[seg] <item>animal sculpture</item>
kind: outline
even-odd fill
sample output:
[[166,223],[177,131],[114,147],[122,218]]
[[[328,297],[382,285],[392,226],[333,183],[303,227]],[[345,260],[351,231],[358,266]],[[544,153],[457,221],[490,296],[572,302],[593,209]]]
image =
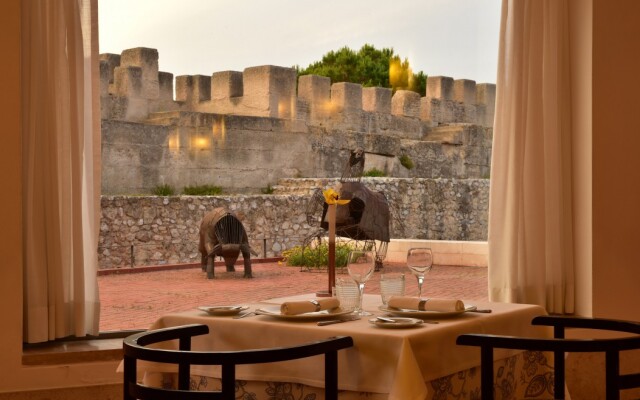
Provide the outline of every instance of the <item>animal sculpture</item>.
[[[355,248],[362,248],[375,250],[376,256],[376,270],[381,270],[390,239],[390,224],[393,212],[390,210],[389,203],[384,193],[374,191],[368,188],[361,182],[365,161],[365,153],[363,149],[358,148],[350,152],[349,159],[344,166],[340,182],[339,192],[341,198],[351,200],[348,204],[337,208],[336,219],[336,236],[350,240]],[[310,226],[317,226],[319,221],[320,230],[305,239],[303,248],[312,247],[314,243],[322,242],[321,238],[328,229],[327,211],[328,206],[324,201],[321,188],[316,188],[307,204],[307,220]]]
[[244,278],[252,278],[251,259],[251,253],[258,255],[250,248],[246,231],[244,227],[236,215],[227,211],[223,208],[216,208],[204,215],[200,225],[199,238],[199,250],[202,256],[201,261],[202,269],[207,272],[207,279],[214,279],[214,259],[217,255],[223,258],[228,272],[235,272],[235,264],[241,252],[244,263]]

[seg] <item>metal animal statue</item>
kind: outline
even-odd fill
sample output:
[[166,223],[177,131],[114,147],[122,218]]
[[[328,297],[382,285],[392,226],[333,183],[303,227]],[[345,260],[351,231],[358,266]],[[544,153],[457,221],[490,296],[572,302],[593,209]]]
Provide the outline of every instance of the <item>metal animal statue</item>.
[[353,181],[360,181],[364,171],[365,153],[362,148],[358,148],[351,151],[349,159],[344,167],[340,181],[342,182]]
[[199,237],[199,250],[202,256],[201,261],[202,269],[207,271],[207,278],[214,279],[214,259],[217,255],[223,258],[228,272],[236,271],[234,265],[238,258],[240,253],[242,253],[244,262],[244,278],[252,278],[251,259],[251,253],[258,255],[250,248],[246,231],[238,218],[232,213],[228,212],[223,208],[216,208],[204,215],[200,226]]
[[[348,204],[337,208],[336,217],[336,236],[352,240],[355,248],[364,248],[376,251],[376,270],[382,269],[382,262],[386,256],[388,245],[390,241],[390,224],[392,215],[387,198],[382,192],[375,192],[365,186],[361,181],[364,168],[365,154],[363,150],[359,148],[350,152],[350,156],[344,168],[340,181],[339,193],[341,198],[351,200]],[[319,242],[328,229],[328,223],[326,216],[328,207],[324,200],[321,188],[316,188],[307,204],[307,221],[311,226],[320,225],[320,230],[307,238],[302,247],[311,247],[314,240]]]

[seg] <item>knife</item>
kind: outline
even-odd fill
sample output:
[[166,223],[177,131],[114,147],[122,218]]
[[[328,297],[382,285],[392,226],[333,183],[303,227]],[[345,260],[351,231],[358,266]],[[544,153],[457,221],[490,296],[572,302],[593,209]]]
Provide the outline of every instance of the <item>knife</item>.
[[332,320],[319,321],[317,324],[319,326],[323,326],[328,325],[345,322],[358,320],[361,318],[358,316],[353,316],[355,317],[344,318]]

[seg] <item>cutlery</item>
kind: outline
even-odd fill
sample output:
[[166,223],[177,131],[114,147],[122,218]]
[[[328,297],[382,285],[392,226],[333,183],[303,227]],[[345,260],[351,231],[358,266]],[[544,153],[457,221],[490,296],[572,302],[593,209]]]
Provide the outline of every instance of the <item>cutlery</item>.
[[[436,321],[423,319],[423,323],[428,324],[437,324],[440,322]],[[377,318],[386,322],[388,322],[389,320],[388,318],[382,319],[385,317],[377,317]],[[387,316],[391,317],[394,315],[389,315]]]
[[328,325],[345,322],[358,320],[361,318],[358,316],[354,316],[352,317],[344,318],[332,320],[319,321],[317,324],[319,326],[323,326]]
[[471,310],[468,312],[483,313],[490,313],[493,311],[490,309],[477,309],[475,310]]
[[376,319],[380,321],[391,323],[395,323],[396,321],[393,319],[380,316],[379,315]]
[[233,317],[233,319],[239,319],[253,315],[256,315],[256,313],[252,311],[253,312],[250,312],[238,315]]

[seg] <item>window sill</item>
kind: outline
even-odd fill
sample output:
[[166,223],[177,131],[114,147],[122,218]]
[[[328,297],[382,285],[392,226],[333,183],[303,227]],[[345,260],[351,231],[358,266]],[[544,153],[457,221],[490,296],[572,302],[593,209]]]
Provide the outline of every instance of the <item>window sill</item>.
[[[60,340],[38,344],[24,345],[22,360],[22,364],[27,366],[48,365],[62,365],[80,363],[111,361],[118,361],[123,359],[122,343],[124,338],[122,337],[96,337],[89,339],[82,339]],[[132,333],[134,332],[128,332],[127,336]]]

